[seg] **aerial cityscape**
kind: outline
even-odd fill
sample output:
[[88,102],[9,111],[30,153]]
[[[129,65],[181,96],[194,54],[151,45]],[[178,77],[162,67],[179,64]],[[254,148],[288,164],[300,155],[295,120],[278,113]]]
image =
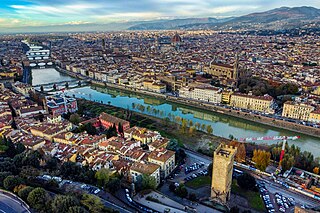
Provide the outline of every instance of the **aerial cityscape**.
[[320,0],[267,1],[253,0],[200,1],[178,0],[105,1],[99,0],[42,1],[38,0],[2,0],[0,7],[0,213],[106,213],[145,213],[149,212],[162,213],[263,213],[320,213]]

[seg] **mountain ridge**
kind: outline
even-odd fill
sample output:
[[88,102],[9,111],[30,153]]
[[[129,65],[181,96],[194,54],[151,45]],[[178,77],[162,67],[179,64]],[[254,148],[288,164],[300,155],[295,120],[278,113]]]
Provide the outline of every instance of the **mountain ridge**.
[[222,18],[220,19],[211,17],[195,18],[157,19],[159,20],[139,21],[116,22],[101,24],[97,23],[77,24],[56,25],[46,26],[31,26],[15,28],[10,28],[2,30],[2,33],[26,33],[49,32],[69,32],[102,31],[142,30],[195,30],[200,29],[223,30],[256,30],[267,29],[274,30],[281,29],[306,28],[312,25],[320,28],[320,9],[308,6],[304,6],[300,7],[282,7],[262,12],[256,12],[237,17]]

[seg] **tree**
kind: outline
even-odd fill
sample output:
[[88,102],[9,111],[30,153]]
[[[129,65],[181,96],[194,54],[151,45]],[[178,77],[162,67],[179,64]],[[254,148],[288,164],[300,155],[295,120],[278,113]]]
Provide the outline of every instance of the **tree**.
[[171,139],[168,144],[166,148],[169,150],[176,151],[178,147],[178,141],[175,139]]
[[79,114],[75,113],[71,115],[70,116],[69,121],[74,124],[77,125],[80,123],[80,118]]
[[16,148],[14,144],[11,140],[4,137],[0,137],[0,154],[2,153],[3,156],[7,156],[11,158],[13,158],[16,154]]
[[180,124],[182,120],[180,116],[176,116],[175,119],[175,121],[179,124]]
[[262,150],[254,150],[252,161],[256,163],[256,166],[259,170],[264,171],[265,171],[270,162],[271,154],[272,153]]
[[313,173],[318,174],[319,174],[319,167],[314,167],[313,172]]
[[256,185],[256,181],[254,177],[247,173],[243,173],[245,174],[240,175],[237,180],[238,185],[243,189],[248,190],[255,190],[256,186],[254,185]]
[[192,125],[189,129],[190,136],[191,134],[192,136],[195,131],[197,129],[193,126]]
[[193,121],[191,120],[189,120],[189,127],[193,126]]
[[206,127],[206,125],[205,124],[201,124],[201,130],[204,131]]
[[112,194],[113,192],[113,194],[120,189],[120,187],[121,183],[119,178],[111,178],[109,182],[107,183],[107,187]]
[[55,157],[48,155],[46,156],[45,157],[45,163],[46,163],[44,167],[45,168],[51,171],[53,171],[57,169],[58,169],[59,161],[59,159]]
[[19,185],[24,183],[23,179],[20,178],[16,176],[11,176],[13,175],[6,177],[3,182],[3,184],[4,188],[10,191],[13,191],[14,188]]
[[179,149],[176,150],[175,158],[175,162],[177,163],[180,163],[185,160],[186,156],[187,156],[184,150],[179,148]]
[[175,192],[179,197],[186,198],[188,196],[188,192],[185,186],[183,185],[185,184],[181,184],[176,188]]
[[67,212],[68,213],[89,213],[87,210],[80,206],[72,206],[71,208],[70,206]]
[[234,206],[230,209],[230,213],[240,213],[240,209],[236,206]]
[[0,186],[3,186],[3,182],[6,177],[7,179],[7,177],[12,175],[12,173],[10,172],[0,172]]
[[190,193],[189,196],[189,200],[194,201],[198,200],[197,199],[197,197],[195,193]]
[[172,192],[174,192],[176,188],[175,184],[172,182],[171,182],[169,186],[169,190]]
[[10,160],[12,159],[7,159],[9,160],[3,160],[3,162],[0,162],[0,172],[7,172],[16,173],[17,168],[16,167],[12,161]]
[[85,129],[88,134],[92,135],[96,135],[97,134],[97,130],[93,125],[91,122],[85,124]]
[[118,127],[118,131],[121,136],[124,137],[124,130],[122,125],[121,122],[119,122]]
[[198,131],[200,128],[200,123],[196,122],[195,125],[195,126],[197,129]]
[[208,134],[212,134],[213,132],[213,127],[212,129],[211,125],[207,125],[206,130]]
[[186,119],[182,119],[181,130],[184,134],[185,133],[187,128],[187,120]]
[[36,168],[39,168],[40,166],[40,160],[42,159],[42,155],[36,150],[36,151],[31,150],[33,151],[29,151],[22,160],[22,164],[25,165],[32,166]]
[[13,192],[17,194],[18,192],[26,187],[26,185],[22,184],[15,186],[13,190]]
[[95,173],[95,177],[97,180],[97,182],[99,186],[104,187],[106,186],[110,179],[110,170],[105,168],[103,168],[99,170]]
[[85,194],[82,196],[81,203],[81,204],[87,208],[90,212],[100,213],[100,212],[102,213],[105,208],[105,207],[100,198],[94,195],[89,194]]
[[68,212],[69,208],[74,206],[78,206],[80,204],[78,200],[73,196],[65,195],[56,195],[51,204],[51,210],[54,212]]
[[38,188],[33,189],[29,194],[27,198],[27,200],[31,207],[39,211],[46,211],[48,208],[47,204],[51,199],[51,198],[47,191],[42,188],[38,187]]
[[61,175],[67,179],[73,179],[79,175],[82,171],[80,166],[73,162],[68,161],[68,162],[63,163],[61,167],[60,166],[60,171]]
[[29,186],[24,187],[26,188],[21,189],[18,193],[19,197],[25,201],[27,201],[27,198],[29,194],[34,188]]
[[282,170],[287,171],[285,170],[289,170],[293,165],[294,167],[295,161],[294,156],[291,156],[287,154],[285,154],[284,157],[280,163],[282,168]]
[[235,160],[238,162],[244,162],[246,158],[246,150],[245,145],[246,144],[235,141],[233,141],[229,144],[232,146],[237,147],[237,152],[235,156]]
[[208,167],[208,174],[211,178],[212,177],[212,173],[213,165],[211,162]]
[[155,190],[157,187],[157,182],[155,178],[155,177],[149,175],[143,174],[141,179],[142,189],[151,189]]
[[18,154],[22,153],[26,150],[25,146],[21,143],[20,142],[16,144],[16,154]]

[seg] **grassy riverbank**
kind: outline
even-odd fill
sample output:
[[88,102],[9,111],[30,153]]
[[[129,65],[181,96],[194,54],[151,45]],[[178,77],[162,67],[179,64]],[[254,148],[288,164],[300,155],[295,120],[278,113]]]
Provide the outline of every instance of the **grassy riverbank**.
[[[315,137],[320,138],[320,129],[299,124],[262,116],[225,108],[223,107],[213,105],[208,103],[200,102],[193,100],[187,100],[182,98],[169,96],[144,90],[122,86],[117,84],[105,83],[92,80],[91,81],[92,84],[100,87],[104,87],[122,90],[132,93],[140,94],[165,100],[165,101],[180,104],[191,107],[190,106],[203,110],[210,112],[215,112],[246,120],[261,124],[266,125],[272,128],[277,128],[286,130]],[[57,71],[70,75],[73,77],[77,78],[84,77],[79,75],[74,75],[74,73],[58,68]]]
[[230,140],[198,131],[194,131],[192,134],[188,132],[182,132],[180,126],[174,122],[148,115],[132,111],[130,111],[131,116],[128,116],[128,110],[110,105],[103,104],[82,99],[78,99],[79,113],[83,114],[84,113],[89,114],[94,117],[99,115],[100,113],[105,112],[107,113],[123,119],[129,120],[132,126],[138,126],[143,127],[160,132],[162,136],[177,139],[180,145],[198,151],[198,149],[205,150],[211,152],[222,142],[227,142]]

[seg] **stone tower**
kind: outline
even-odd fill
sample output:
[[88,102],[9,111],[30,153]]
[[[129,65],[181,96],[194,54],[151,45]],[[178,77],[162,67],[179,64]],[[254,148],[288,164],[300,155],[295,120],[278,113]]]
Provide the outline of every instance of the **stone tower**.
[[226,203],[230,198],[232,179],[233,168],[234,158],[235,155],[237,150],[235,147],[230,146],[221,144],[215,151],[214,153],[213,160],[212,177],[211,192],[211,198],[214,200],[222,202],[222,203]]

